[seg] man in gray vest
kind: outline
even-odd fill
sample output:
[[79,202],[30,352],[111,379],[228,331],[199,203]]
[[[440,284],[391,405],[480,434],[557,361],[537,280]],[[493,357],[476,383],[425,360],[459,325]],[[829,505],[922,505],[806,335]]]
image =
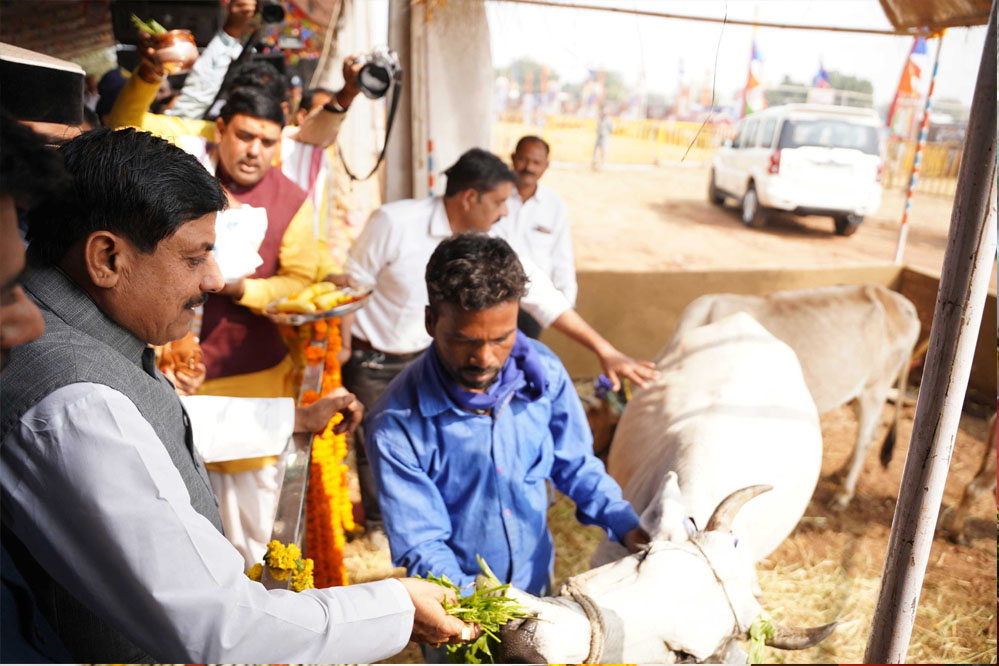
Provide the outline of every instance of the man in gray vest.
[[[10,351],[0,390],[0,485],[4,545],[31,588],[43,613],[76,661],[84,662],[370,662],[396,654],[410,637],[425,642],[456,640],[467,627],[442,611],[442,588],[424,581],[406,579],[303,592],[269,591],[243,575],[243,559],[222,535],[216,503],[192,441],[189,419],[170,383],[156,370],[150,345],[182,337],[196,305],[223,285],[212,255],[215,215],[226,204],[222,189],[194,158],[159,138],[132,130],[96,130],[66,144],[60,150],[74,185],[33,210],[28,224],[29,266],[19,282],[43,313],[45,334]],[[14,213],[2,200],[5,219]]]

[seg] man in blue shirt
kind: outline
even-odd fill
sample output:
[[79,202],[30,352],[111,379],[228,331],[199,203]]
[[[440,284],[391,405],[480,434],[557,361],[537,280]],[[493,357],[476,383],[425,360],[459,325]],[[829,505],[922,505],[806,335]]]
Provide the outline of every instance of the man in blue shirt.
[[555,550],[546,522],[549,480],[576,503],[579,521],[604,527],[611,536],[636,551],[647,539],[634,511],[592,451],[592,440],[580,401],[564,367],[548,347],[517,332],[518,304],[528,282],[516,254],[505,241],[474,233],[454,236],[438,245],[426,268],[429,301],[424,320],[434,345],[392,382],[368,417],[367,449],[374,473],[394,562],[412,574],[446,575],[460,587],[472,583],[479,570],[475,555],[481,555],[499,578],[535,595],[550,589]]

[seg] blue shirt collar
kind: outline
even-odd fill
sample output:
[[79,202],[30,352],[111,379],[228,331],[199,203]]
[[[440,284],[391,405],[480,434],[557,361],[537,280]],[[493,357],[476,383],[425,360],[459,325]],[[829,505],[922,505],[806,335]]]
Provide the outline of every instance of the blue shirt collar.
[[461,411],[447,395],[443,387],[437,379],[431,367],[431,360],[429,355],[435,353],[432,344],[419,359],[420,387],[418,394],[418,404],[421,415],[427,418],[435,416],[449,410]]
[[[418,405],[421,415],[426,418],[433,417],[450,410],[462,415],[472,414],[457,405],[447,394],[430,365],[432,361],[429,355],[436,353],[432,344],[418,359],[420,376],[419,378]],[[508,401],[518,398],[517,392],[527,383],[522,377]],[[511,356],[505,363],[515,362]]]

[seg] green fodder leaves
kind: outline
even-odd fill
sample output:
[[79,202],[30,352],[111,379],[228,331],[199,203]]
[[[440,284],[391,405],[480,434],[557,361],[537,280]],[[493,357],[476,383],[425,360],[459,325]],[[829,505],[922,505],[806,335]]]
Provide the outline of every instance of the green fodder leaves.
[[493,663],[493,651],[500,642],[498,631],[511,619],[526,617],[528,613],[518,602],[505,596],[505,591],[511,586],[500,582],[482,558],[477,556],[477,560],[485,578],[485,586],[473,587],[471,593],[462,595],[462,590],[445,575],[439,576],[428,574],[425,579],[455,592],[458,600],[454,603],[444,600],[442,604],[446,612],[465,622],[478,625],[483,633],[477,638],[470,642],[446,645],[446,649],[449,661],[456,663],[482,664],[484,657]]

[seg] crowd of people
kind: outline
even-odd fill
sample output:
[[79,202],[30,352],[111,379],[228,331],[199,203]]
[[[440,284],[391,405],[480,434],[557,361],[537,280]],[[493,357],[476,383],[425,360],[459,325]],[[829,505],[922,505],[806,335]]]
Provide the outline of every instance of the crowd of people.
[[[374,211],[341,266],[334,261],[322,232],[331,209],[326,185],[332,145],[357,93],[358,57],[344,59],[342,90],[305,90],[294,113],[287,79],[271,65],[250,60],[233,67],[257,3],[232,0],[225,24],[195,64],[181,92],[163,114],[151,111],[166,74],[162,53],[146,47],[140,64],[115,91],[99,93],[94,81],[81,88],[98,117],[54,129],[3,113],[0,198],[3,377],[0,383],[3,576],[2,662],[372,662],[398,653],[410,638],[429,645],[473,639],[479,630],[445,613],[441,601],[454,595],[415,577],[297,593],[266,589],[243,574],[266,550],[283,473],[282,447],[293,432],[320,432],[338,412],[344,415],[338,431],[353,433],[368,543],[390,547],[393,561],[411,576],[444,575],[462,586],[473,582],[481,554],[499,578],[533,594],[551,592],[555,550],[546,523],[550,483],[576,502],[580,522],[597,525],[634,552],[647,540],[632,509],[597,458],[579,399],[560,359],[534,337],[550,326],[594,352],[614,385],[626,377],[640,386],[653,377],[652,364],[627,357],[600,336],[574,309],[577,290],[566,206],[557,194],[540,184],[551,149],[539,136],[521,138],[508,165],[493,153],[472,146],[447,171],[444,195],[392,202]],[[341,322],[343,385],[308,407],[295,406],[291,357],[275,324],[261,313],[269,303],[323,280],[373,289],[367,305]],[[182,339],[191,365],[173,368],[169,351]],[[242,457],[213,461],[210,450],[236,447]],[[429,662],[444,656],[431,646],[424,653]]]

